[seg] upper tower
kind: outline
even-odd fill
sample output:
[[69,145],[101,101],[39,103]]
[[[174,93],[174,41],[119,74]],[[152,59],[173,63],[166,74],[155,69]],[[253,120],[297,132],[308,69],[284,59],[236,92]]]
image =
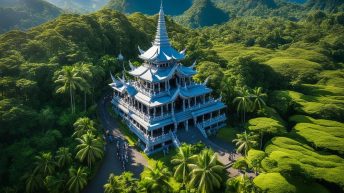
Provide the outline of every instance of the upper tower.
[[138,56],[149,63],[157,64],[169,62],[173,61],[179,61],[184,59],[185,57],[185,50],[179,52],[172,47],[170,43],[166,27],[165,15],[164,14],[163,7],[162,3],[161,3],[157,28],[155,39],[153,43],[152,42],[152,47],[150,48],[146,51],[144,51],[139,48],[140,53],[142,53]]

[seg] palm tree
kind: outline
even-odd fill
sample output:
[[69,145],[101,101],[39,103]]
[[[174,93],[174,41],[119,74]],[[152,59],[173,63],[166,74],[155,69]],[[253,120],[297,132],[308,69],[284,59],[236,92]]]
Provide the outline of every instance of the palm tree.
[[187,179],[188,181],[188,176],[190,172],[189,167],[190,164],[192,164],[195,157],[196,156],[193,156],[190,145],[184,145],[180,147],[179,146],[179,151],[177,155],[173,158],[171,162],[176,165],[175,170],[174,177],[177,178],[182,179],[183,186],[184,184],[185,186]]
[[69,179],[67,183],[67,186],[69,191],[74,193],[78,193],[86,186],[87,182],[88,173],[84,167],[80,167],[77,169],[76,169],[73,167],[72,166],[69,170]]
[[32,172],[24,175],[23,177],[25,180],[25,185],[26,183],[25,189],[27,193],[36,192],[43,186],[42,181],[42,177],[41,175],[34,172]]
[[58,174],[55,176],[47,176],[44,180],[44,184],[49,193],[58,193],[65,192],[64,188],[66,176],[62,174]]
[[61,86],[56,90],[56,93],[64,93],[69,92],[70,97],[70,101],[72,113],[75,113],[75,99],[74,94],[75,90],[79,88],[80,89],[84,88],[87,84],[86,82],[74,67],[70,66],[64,66],[61,70],[57,72],[58,77],[54,82]]
[[234,178],[230,178],[227,182],[226,184],[226,188],[225,192],[228,193],[252,193],[256,192],[253,183],[247,175],[248,174],[244,173],[239,176]]
[[154,192],[152,193],[159,192],[170,192],[170,187],[169,182],[168,182],[171,175],[167,167],[163,165],[164,164],[160,161],[158,161],[157,163],[156,161],[154,168],[147,168],[145,179],[141,183],[141,187],[145,187],[145,191],[150,192]]
[[79,145],[77,145],[77,149],[78,151],[76,155],[76,159],[77,157],[82,163],[85,159],[87,162],[89,167],[91,168],[92,164],[93,163],[98,159],[102,158],[103,154],[103,143],[101,139],[100,138],[96,138],[92,133],[88,132],[87,133],[76,139],[79,143]]
[[237,110],[238,114],[240,111],[242,114],[242,123],[246,122],[245,121],[245,113],[250,111],[252,108],[251,94],[250,94],[248,89],[244,88],[241,88],[239,91],[239,96],[236,97],[233,101],[234,104],[238,103],[237,104]]
[[136,179],[133,178],[133,174],[129,172],[125,172],[118,176],[113,175],[115,174],[110,174],[108,181],[108,183],[104,185],[104,187],[105,193],[135,193],[137,188]]
[[69,148],[61,147],[60,147],[56,153],[56,157],[57,163],[60,168],[63,168],[67,166],[71,163],[72,163],[73,159],[72,160],[72,155],[69,150]]
[[258,136],[256,134],[252,133],[247,133],[246,131],[241,134],[237,134],[237,139],[234,139],[233,141],[237,147],[237,148],[236,152],[239,153],[245,152],[244,153],[245,158],[247,155],[248,150],[249,150],[257,145],[257,141],[256,140]]
[[87,105],[87,94],[89,94],[91,90],[91,82],[93,78],[93,74],[91,70],[91,66],[90,64],[86,64],[82,63],[83,64],[77,64],[75,68],[76,68],[76,70],[83,78],[86,82],[88,84],[85,84],[82,88],[83,93],[84,91],[84,111],[86,111]]
[[216,154],[212,152],[212,151],[208,149],[204,149],[197,157],[195,164],[190,164],[190,168],[192,169],[190,174],[191,176],[190,185],[194,187],[198,187],[197,191],[201,193],[206,193],[215,192],[215,188],[220,188],[222,180],[221,174],[224,172],[224,167],[218,163]]
[[266,105],[265,101],[264,101],[267,96],[267,94],[262,92],[262,87],[257,87],[259,88],[255,87],[257,88],[253,89],[252,93],[253,103],[253,109],[258,110],[259,110],[264,106]]
[[41,174],[44,177],[48,175],[50,175],[54,173],[56,164],[51,153],[43,153],[43,151],[40,155],[36,156],[35,157],[36,161],[35,164],[36,166],[34,172],[35,173]]
[[115,174],[110,174],[108,181],[109,182],[104,185],[104,192],[107,193],[122,193],[123,189],[122,185],[119,180],[118,178],[120,177],[113,175]]
[[92,132],[92,133],[96,131],[95,127],[94,126],[94,121],[86,117],[81,117],[83,118],[80,118],[73,124],[75,132],[74,132],[72,136],[75,137],[80,137],[86,133],[88,132]]

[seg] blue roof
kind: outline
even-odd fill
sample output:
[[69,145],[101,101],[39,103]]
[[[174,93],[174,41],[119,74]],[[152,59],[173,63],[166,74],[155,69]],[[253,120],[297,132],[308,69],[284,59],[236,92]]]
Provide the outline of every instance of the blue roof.
[[185,58],[185,51],[178,52],[171,46],[166,28],[165,16],[164,15],[163,9],[161,6],[159,14],[158,25],[154,42],[153,41],[153,46],[146,51],[145,52],[140,49],[141,55],[139,55],[140,58],[147,61],[160,63],[161,62],[165,62],[173,60],[181,60]]
[[213,90],[203,85],[195,85],[193,86],[187,87],[185,88],[181,88],[180,91],[180,96],[186,98],[194,97],[209,93],[213,92],[211,91]]
[[143,80],[151,82],[159,82],[170,79],[177,72],[183,75],[188,77],[192,76],[196,74],[196,71],[192,68],[194,67],[186,67],[180,64],[176,64],[170,67],[166,67],[162,68],[162,67],[157,68],[152,66],[147,66],[143,65],[134,69],[128,73],[130,74],[137,77],[141,78]]
[[194,67],[187,67],[180,65],[178,68],[178,72],[185,76],[191,76],[196,74],[197,72],[192,68]]

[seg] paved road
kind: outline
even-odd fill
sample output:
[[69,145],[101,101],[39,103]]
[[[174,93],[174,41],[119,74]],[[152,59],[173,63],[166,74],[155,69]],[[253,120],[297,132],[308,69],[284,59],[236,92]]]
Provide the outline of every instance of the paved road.
[[[103,159],[100,167],[94,177],[87,186],[82,193],[100,193],[104,192],[103,186],[107,181],[108,178],[111,173],[114,173],[115,175],[119,175],[124,172],[121,166],[121,161],[117,158],[116,153],[116,147],[115,143],[111,143],[106,145],[105,155]],[[105,100],[101,100],[98,104],[98,109],[99,117],[104,129],[109,130],[115,137],[117,142],[118,139],[122,144],[124,141],[124,135],[118,130],[118,125],[115,121],[109,114],[106,107],[110,103],[109,99]],[[133,147],[128,147],[129,162],[127,165],[127,169],[133,173],[135,177],[139,177],[145,166],[148,166],[148,163],[145,157]]]

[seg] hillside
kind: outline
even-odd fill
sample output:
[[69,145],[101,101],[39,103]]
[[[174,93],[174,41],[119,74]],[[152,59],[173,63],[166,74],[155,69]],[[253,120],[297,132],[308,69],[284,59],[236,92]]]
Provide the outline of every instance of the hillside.
[[220,24],[225,22],[228,21],[229,17],[227,13],[220,9],[215,6],[211,0],[195,0],[192,6],[180,16],[178,18],[177,16],[177,21],[183,24],[187,25],[192,28],[194,28],[206,26],[210,26],[216,24]]
[[306,4],[306,8],[310,9],[311,10],[322,10],[330,12],[334,12],[343,11],[344,9],[344,1],[342,0],[325,0],[327,1],[321,0],[308,0],[308,1]]
[[74,12],[82,13],[95,11],[100,9],[107,4],[109,0],[45,0],[47,1],[62,9]]
[[20,29],[24,30],[38,25],[55,18],[62,13],[62,10],[51,4],[42,0],[0,0],[0,33],[3,33],[9,30],[14,29]]
[[[156,14],[159,9],[160,4],[160,0],[144,0],[146,1],[138,0],[110,0],[110,1],[107,6],[107,7],[126,13],[140,12],[144,14],[152,15]],[[190,7],[192,3],[192,0],[164,0],[164,10],[167,15],[180,15]]]

